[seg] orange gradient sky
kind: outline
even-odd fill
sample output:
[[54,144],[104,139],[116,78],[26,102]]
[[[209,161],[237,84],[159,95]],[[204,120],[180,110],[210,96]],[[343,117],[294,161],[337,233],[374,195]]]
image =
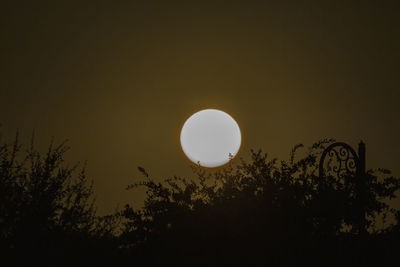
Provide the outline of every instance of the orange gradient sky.
[[367,167],[386,167],[400,175],[399,155],[400,147],[400,107],[399,103],[400,21],[398,6],[375,1],[355,1],[302,5],[298,2],[291,4],[279,1],[128,1],[91,2],[85,1],[4,1],[0,9],[0,114],[1,132],[6,139],[11,139],[18,127],[26,144],[35,128],[38,146],[44,148],[53,135],[58,142],[68,138],[71,149],[67,155],[68,162],[88,161],[88,175],[93,179],[100,213],[110,212],[127,201],[140,203],[144,192],[124,191],[126,185],[141,179],[136,166],[143,166],[155,180],[174,175],[190,175],[190,164],[180,148],[179,135],[182,125],[190,115],[202,109],[215,108],[228,112],[238,123],[243,135],[239,157],[247,157],[250,148],[261,148],[273,157],[287,158],[290,150],[297,142],[309,145],[322,138],[332,137],[355,146],[361,139],[367,143]]

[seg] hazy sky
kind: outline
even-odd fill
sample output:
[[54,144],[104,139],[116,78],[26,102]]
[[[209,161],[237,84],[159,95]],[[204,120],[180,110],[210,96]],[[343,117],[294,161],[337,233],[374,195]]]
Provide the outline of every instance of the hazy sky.
[[332,137],[355,146],[362,139],[367,143],[367,167],[387,167],[400,176],[399,152],[400,148],[400,86],[400,7],[385,1],[335,1],[305,5],[296,0],[291,4],[279,1],[49,1],[2,1],[0,8],[0,112],[1,133],[9,139],[19,127],[23,141],[27,142],[34,128],[39,146],[47,145],[52,135],[59,141],[69,138],[71,149],[66,159],[71,162],[88,160],[88,175],[93,178],[100,212],[108,212],[127,201],[139,200],[142,196],[124,190],[126,185],[141,178],[136,166],[143,166],[156,180],[173,175],[190,175],[189,163],[180,148],[179,134],[184,121],[194,112],[207,108],[217,108],[229,113],[238,122],[242,132],[243,142],[239,155],[247,158],[250,148],[261,148],[274,157],[286,158],[292,146],[298,143],[309,145],[322,138]]

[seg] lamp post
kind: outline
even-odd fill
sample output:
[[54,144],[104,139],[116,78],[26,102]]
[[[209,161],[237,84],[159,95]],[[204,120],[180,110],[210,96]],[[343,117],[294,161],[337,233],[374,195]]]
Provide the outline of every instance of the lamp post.
[[366,188],[366,145],[361,141],[358,146],[358,155],[350,145],[342,142],[337,142],[330,145],[324,150],[321,156],[319,164],[319,177],[322,178],[328,176],[339,179],[343,179],[346,184],[350,183],[349,179],[354,179],[355,189],[359,207],[356,224],[357,224],[359,234],[364,235],[367,233],[366,228],[365,196]]

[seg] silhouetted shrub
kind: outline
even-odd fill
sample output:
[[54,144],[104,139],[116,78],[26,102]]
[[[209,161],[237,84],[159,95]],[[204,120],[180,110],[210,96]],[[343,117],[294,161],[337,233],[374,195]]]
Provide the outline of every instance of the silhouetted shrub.
[[[17,139],[11,144],[4,143],[0,145],[0,246],[5,255],[3,262],[10,262],[14,265],[85,266],[109,265],[114,266],[184,265],[203,264],[223,265],[230,264],[282,266],[304,265],[311,266],[394,266],[397,261],[398,243],[400,235],[400,212],[389,207],[386,200],[395,198],[400,186],[399,178],[393,177],[387,169],[369,170],[361,179],[350,172],[338,177],[328,176],[319,177],[318,162],[322,152],[333,140],[324,140],[315,144],[299,156],[302,145],[295,146],[287,160],[270,159],[260,151],[251,151],[251,160],[235,163],[231,162],[220,170],[211,172],[200,167],[194,167],[194,179],[174,177],[158,182],[152,179],[144,168],[138,167],[144,178],[142,182],[129,185],[128,189],[143,187],[147,193],[143,208],[135,209],[129,205],[114,214],[100,217],[95,212],[92,186],[86,177],[84,167],[68,166],[62,159],[68,148],[65,143],[55,146],[51,143],[46,153],[42,155],[31,145],[27,150],[23,151]],[[377,220],[391,218],[394,220],[384,226],[378,226]]]
[[34,265],[42,264],[59,265],[75,265],[77,259],[81,260],[89,258],[91,254],[97,253],[107,246],[105,240],[113,238],[114,223],[110,217],[97,217],[95,213],[92,185],[87,182],[84,165],[80,170],[77,165],[71,167],[64,163],[63,156],[68,149],[65,142],[55,146],[51,143],[46,153],[42,155],[35,149],[33,138],[30,147],[24,151],[18,141],[18,136],[12,144],[4,143],[0,145],[0,232],[2,251],[13,264]]
[[[197,178],[192,180],[176,177],[160,182],[152,180],[143,168],[138,169],[145,177],[144,181],[128,186],[128,190],[142,185],[146,190],[147,196],[142,209],[134,209],[128,204],[121,213],[125,221],[121,240],[123,247],[135,255],[136,259],[152,264],[196,264],[200,263],[215,264],[237,263],[252,264],[292,265],[301,263],[336,266],[340,265],[377,264],[382,260],[382,254],[377,253],[375,238],[382,230],[373,225],[377,217],[386,216],[393,212],[383,200],[395,197],[394,193],[399,189],[399,179],[388,175],[387,171],[368,171],[365,178],[366,187],[361,196],[357,189],[358,179],[349,173],[347,177],[338,178],[330,177],[318,177],[318,160],[323,150],[333,140],[324,140],[313,145],[301,159],[296,159],[296,152],[302,145],[296,146],[290,154],[289,160],[280,162],[276,159],[268,159],[267,155],[259,151],[252,151],[250,162],[242,161],[238,165],[230,164],[221,170],[211,174],[200,168],[193,168]],[[360,229],[360,221],[364,222]],[[366,213],[360,214],[360,209]]]

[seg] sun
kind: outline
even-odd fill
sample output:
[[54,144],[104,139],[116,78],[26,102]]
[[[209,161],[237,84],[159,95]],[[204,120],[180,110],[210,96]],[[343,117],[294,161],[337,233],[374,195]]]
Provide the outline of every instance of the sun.
[[205,167],[218,167],[225,164],[238,153],[241,143],[241,131],[236,121],[228,114],[220,110],[214,109],[206,109],[195,113],[187,119],[182,128],[180,136],[180,140],[183,151],[188,158],[193,162]]

